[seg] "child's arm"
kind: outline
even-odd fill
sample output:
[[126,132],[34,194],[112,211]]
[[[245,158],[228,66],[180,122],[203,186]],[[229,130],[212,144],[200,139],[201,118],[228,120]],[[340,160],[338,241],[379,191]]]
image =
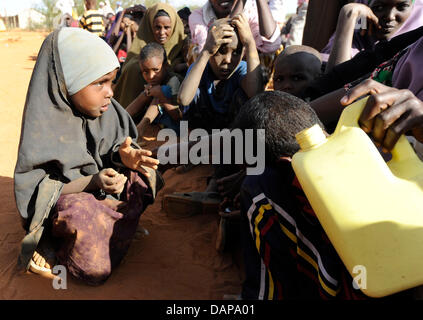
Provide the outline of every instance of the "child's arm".
[[109,42],[110,44],[114,44],[119,33],[121,21],[122,21],[125,11],[123,11],[120,16],[113,29],[110,37]]
[[137,98],[133,101],[131,103],[126,109],[126,111],[131,115],[129,116],[134,117],[144,109],[147,105],[151,103],[152,99],[152,97],[151,96],[147,96],[145,90],[139,94]]
[[267,0],[256,0],[257,6],[259,25],[259,27],[260,35],[265,37],[266,38],[270,40],[276,29],[277,25],[270,10]]
[[370,22],[369,31],[373,24],[379,28],[378,19],[367,5],[356,3],[350,3],[341,8],[339,15],[333,46],[331,51],[326,69],[326,72],[330,71],[334,66],[351,59],[351,50],[356,22],[358,18],[365,19]]
[[151,124],[158,115],[159,113],[157,102],[157,98],[154,98],[150,105],[148,107],[145,113],[145,114],[140,122],[137,126],[138,136],[138,141],[140,141],[143,139],[145,130],[146,130],[147,126]]
[[127,167],[132,170],[138,171],[147,177],[150,177],[150,175],[142,166],[150,167],[151,168],[157,170],[159,162],[157,159],[151,158],[152,152],[148,150],[142,149],[134,149],[131,145],[132,139],[128,136],[119,148],[119,154],[121,158],[122,163]]
[[160,104],[173,120],[178,121],[182,119],[182,113],[178,105],[174,105],[169,103],[160,103]]
[[128,52],[132,44],[132,35],[131,24],[127,25],[127,26],[125,30],[127,42],[127,50]]
[[74,180],[64,185],[61,193],[62,195],[76,193],[93,191],[101,189],[108,193],[112,194],[116,194],[122,192],[124,186],[127,179],[123,174],[120,174],[111,168],[101,170],[99,173],[93,175],[81,177],[81,178]]
[[116,42],[113,47],[113,51],[116,53],[117,53],[121,44],[123,40],[123,38],[125,34],[123,31],[122,34],[121,34]]
[[246,53],[247,67],[247,73],[242,80],[241,85],[248,98],[252,97],[263,90],[263,82],[261,70],[259,57],[255,42],[249,26],[248,22],[243,14],[235,16],[232,20],[232,24],[235,25],[238,31],[240,41],[241,41],[245,48]]
[[189,105],[193,99],[198,88],[204,71],[210,57],[214,55],[223,44],[232,42],[231,38],[234,32],[233,27],[225,24],[217,26],[213,26],[208,33],[206,42],[203,49],[197,58],[190,71],[182,82],[178,96],[178,103],[184,106]]

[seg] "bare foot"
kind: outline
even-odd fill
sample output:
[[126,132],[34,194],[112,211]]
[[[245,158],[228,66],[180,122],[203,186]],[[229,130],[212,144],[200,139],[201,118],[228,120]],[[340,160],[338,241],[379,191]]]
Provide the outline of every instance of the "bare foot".
[[45,256],[36,251],[35,251],[31,260],[29,270],[34,273],[38,274],[42,276],[50,279],[54,279],[56,276],[52,273],[52,269],[55,264],[55,260],[54,257],[52,257],[45,255]]

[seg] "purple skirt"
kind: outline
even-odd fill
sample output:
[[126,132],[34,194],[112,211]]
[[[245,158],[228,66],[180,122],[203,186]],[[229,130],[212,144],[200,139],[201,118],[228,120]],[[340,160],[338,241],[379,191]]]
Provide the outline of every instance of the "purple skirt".
[[73,194],[62,195],[57,202],[52,220],[52,235],[62,240],[60,247],[56,253],[58,263],[67,267],[68,272],[76,278],[93,285],[101,284],[110,276],[112,269],[118,265],[127,252],[136,231],[140,216],[147,206],[153,202],[153,195],[151,190],[136,172],[128,170],[125,174],[128,178],[125,188],[122,193],[120,201],[112,199],[97,200],[93,194],[84,192]]

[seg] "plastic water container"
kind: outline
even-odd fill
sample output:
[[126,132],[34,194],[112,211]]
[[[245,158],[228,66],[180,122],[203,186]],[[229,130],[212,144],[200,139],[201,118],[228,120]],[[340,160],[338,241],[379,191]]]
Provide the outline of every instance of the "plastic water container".
[[392,160],[385,162],[370,138],[358,125],[358,120],[367,99],[362,99],[344,109],[335,131],[330,137],[326,137],[321,128],[317,125],[298,133],[296,138],[301,148],[293,157],[292,162],[293,168],[306,195],[320,222],[348,271],[356,281],[355,286],[371,297],[381,297],[402,291],[423,284],[423,165],[408,142],[405,136],[401,137],[392,151]]

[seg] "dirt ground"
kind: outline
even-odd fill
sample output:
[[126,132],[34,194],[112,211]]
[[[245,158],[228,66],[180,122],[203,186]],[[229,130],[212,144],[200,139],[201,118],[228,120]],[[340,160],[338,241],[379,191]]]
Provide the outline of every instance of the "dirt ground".
[[167,171],[164,176],[166,184],[158,196],[155,203],[145,210],[139,223],[149,231],[149,235],[138,234],[134,240],[126,257],[105,284],[99,287],[91,287],[68,278],[66,290],[55,290],[51,281],[34,274],[19,272],[16,267],[17,258],[24,232],[21,226],[13,192],[13,172],[17,157],[22,115],[27,89],[38,52],[46,33],[18,31],[8,31],[0,33],[0,143],[2,151],[0,153],[0,299],[151,299],[194,300],[223,299],[225,295],[235,295],[241,292],[242,274],[238,254],[229,252],[219,254],[215,248],[218,220],[215,215],[201,215],[177,219],[168,217],[161,207],[161,201],[164,194],[177,191],[203,191],[206,186],[206,180],[213,170],[208,166],[199,166],[186,173],[179,174],[172,170]]

